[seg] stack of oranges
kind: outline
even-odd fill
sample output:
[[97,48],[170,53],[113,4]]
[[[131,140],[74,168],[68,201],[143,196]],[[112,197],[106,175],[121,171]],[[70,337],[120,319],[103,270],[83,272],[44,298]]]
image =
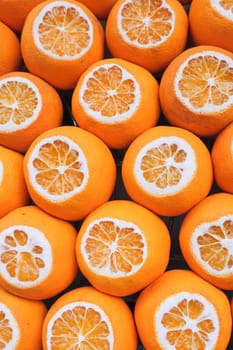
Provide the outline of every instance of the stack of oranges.
[[220,0],[106,0],[97,2],[86,0],[33,0],[26,2],[3,0],[0,4],[0,187],[0,348],[18,350],[49,350],[77,349],[140,350],[229,350],[233,348],[233,114],[233,2]]

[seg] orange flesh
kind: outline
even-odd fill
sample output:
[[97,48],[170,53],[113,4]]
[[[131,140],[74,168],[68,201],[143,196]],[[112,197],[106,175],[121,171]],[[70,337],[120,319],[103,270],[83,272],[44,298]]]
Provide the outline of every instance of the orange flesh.
[[0,311],[0,349],[5,349],[8,343],[12,340],[13,334],[13,329],[9,326],[9,322],[7,318],[6,317],[5,313],[2,311]]

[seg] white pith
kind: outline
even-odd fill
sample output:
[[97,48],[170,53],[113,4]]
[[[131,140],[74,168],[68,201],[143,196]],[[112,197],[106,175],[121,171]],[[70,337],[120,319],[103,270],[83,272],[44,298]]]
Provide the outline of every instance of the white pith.
[[[4,335],[4,328],[9,326],[12,331],[12,337],[10,341],[6,343],[2,337],[0,335],[0,340],[2,348],[2,349],[6,350],[10,350],[15,349],[18,347],[18,343],[20,338],[20,329],[17,321],[13,315],[10,309],[2,302],[0,304],[0,313],[4,315],[4,319],[1,319],[0,324],[1,331]],[[8,323],[6,324],[5,322],[7,319]]]

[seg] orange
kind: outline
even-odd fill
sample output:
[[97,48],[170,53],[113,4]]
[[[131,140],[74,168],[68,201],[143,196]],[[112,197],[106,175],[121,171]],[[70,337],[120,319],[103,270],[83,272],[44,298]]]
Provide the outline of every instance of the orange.
[[[21,52],[20,43],[18,38],[11,28],[6,25],[0,20],[0,39],[1,45],[0,66],[0,75],[13,71],[17,70],[20,68],[22,61],[22,57]],[[1,9],[0,12],[1,14]]]
[[25,72],[11,72],[0,77],[0,144],[17,151],[25,153],[32,141],[44,131],[54,127],[61,125],[63,118],[63,107],[61,98],[56,90],[46,82],[35,75]]
[[74,126],[61,126],[49,130],[43,133],[33,141],[25,155],[24,164],[24,174],[28,190],[33,201],[42,209],[50,214],[65,220],[81,220],[95,208],[106,201],[111,197],[115,185],[116,177],[116,164],[112,154],[104,142],[94,135],[87,131]]
[[99,1],[87,0],[79,0],[80,2],[84,4],[100,19],[106,19],[111,9],[116,2],[118,0],[103,0]]
[[126,148],[132,141],[135,137],[145,130],[157,124],[160,115],[159,90],[159,86],[157,80],[145,68],[122,59],[111,58],[101,60],[94,64],[85,71],[77,83],[72,95],[72,112],[75,120],[79,126],[93,133],[99,137],[111,148]]
[[196,45],[212,45],[220,47],[233,52],[232,34],[233,28],[233,22],[232,1],[226,0],[193,0],[190,6],[189,13],[190,33],[193,40]]
[[24,205],[28,204],[30,200],[24,177],[23,170],[23,163],[24,159],[23,155],[17,152],[4,147],[0,145],[0,218],[12,210]]
[[57,0],[48,0],[42,2],[33,8],[29,13],[24,24],[21,37],[21,45],[22,55],[27,69],[32,73],[42,78],[58,89],[66,90],[73,89],[80,75],[89,65],[102,58],[104,53],[104,36],[103,29],[100,23],[91,11],[86,6],[75,0],[66,0],[61,2]]
[[0,288],[0,325],[1,329],[0,334],[0,341],[1,349],[27,350],[31,350],[33,345],[33,350],[42,350],[42,330],[43,324],[47,311],[45,304],[41,301],[30,300],[13,295],[2,288]]
[[221,131],[214,140],[213,145],[211,151],[211,155],[213,164],[214,174],[215,181],[219,187],[222,190],[233,194],[233,185],[232,181],[233,175],[233,121]]
[[47,214],[35,205],[31,205],[18,208],[12,211],[0,219],[0,285],[13,294],[26,298],[39,300],[51,298],[61,292],[71,284],[76,276],[78,271],[75,253],[76,230],[72,224]]
[[7,25],[14,31],[20,33],[22,29],[25,19],[27,15],[33,7],[42,2],[42,0],[19,1],[17,0],[1,0],[0,3],[0,21],[2,21]]
[[164,272],[167,267],[169,261],[171,240],[169,232],[164,222],[156,215],[147,209],[131,201],[125,200],[114,200],[106,203],[90,213],[84,220],[78,233],[76,244],[76,251],[77,259],[80,269],[89,282],[97,289],[103,292],[117,296],[125,296],[133,294],[137,292],[145,287]]
[[184,8],[177,0],[118,0],[112,8],[107,18],[105,31],[107,47],[113,57],[117,57],[131,61],[144,67],[154,73],[161,72],[179,53],[183,51],[186,45],[188,32],[188,17]]
[[224,292],[214,286],[197,275],[193,272],[186,270],[174,270],[167,271],[160,277],[142,291],[136,301],[135,310],[135,318],[137,330],[140,338],[146,350],[162,350],[166,349],[175,350],[184,350],[193,349],[204,350],[208,349],[215,350],[226,350],[230,339],[232,328],[232,322],[230,304],[228,299]]
[[172,126],[159,125],[147,130],[140,135],[131,143],[124,156],[122,164],[122,177],[125,188],[128,194],[133,200],[160,215],[167,216],[175,216],[183,214],[189,210],[202,199],[207,196],[211,188],[213,181],[213,171],[210,153],[203,141],[194,134],[187,130]]
[[229,290],[233,290],[233,195],[228,193],[216,193],[209,196],[200,202],[193,208],[189,212],[185,217],[180,228],[179,240],[182,253],[188,265],[192,270],[211,283],[219,288]]
[[44,323],[42,332],[43,336],[43,350],[60,349],[103,349],[120,350],[124,349],[131,350],[136,350],[137,346],[137,337],[136,330],[132,313],[128,306],[123,299],[102,293],[89,286],[74,289],[64,294],[56,300],[47,313]]
[[207,137],[214,136],[222,129],[233,120],[233,92],[232,88],[233,78],[233,53],[215,46],[196,46],[185,50],[169,64],[161,79],[159,92],[161,106],[163,113],[169,122],[173,125],[181,127],[189,130],[200,136]]

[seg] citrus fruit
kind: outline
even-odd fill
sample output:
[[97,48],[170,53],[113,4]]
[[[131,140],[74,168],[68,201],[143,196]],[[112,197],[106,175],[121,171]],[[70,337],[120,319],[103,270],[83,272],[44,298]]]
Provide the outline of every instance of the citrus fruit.
[[125,296],[133,294],[142,289],[164,272],[168,265],[170,253],[170,235],[166,225],[159,217],[147,209],[131,201],[125,200],[113,200],[103,204],[89,214],[82,223],[78,233],[76,244],[76,252],[78,264],[83,274],[94,287],[99,290],[106,293],[117,296]]
[[211,155],[213,164],[214,174],[215,181],[219,187],[222,190],[233,194],[233,185],[232,181],[233,173],[233,121],[223,129],[217,136],[214,140],[213,145],[211,151]]
[[94,135],[89,132],[74,126],[61,126],[49,130],[43,133],[34,140],[25,155],[24,164],[24,174],[27,187],[32,199],[40,208],[53,215],[62,219],[69,220],[81,220],[90,212],[98,206],[108,200],[111,196],[115,185],[116,177],[116,164],[112,154],[104,142]]
[[43,350],[62,349],[97,349],[120,350],[124,349],[131,350],[136,350],[137,346],[137,337],[136,330],[132,313],[128,306],[123,299],[109,295],[96,290],[90,286],[76,288],[66,293],[59,297],[48,311],[43,326],[42,334],[43,334]]
[[87,0],[78,0],[85,5],[100,19],[106,19],[112,7],[116,2],[118,0],[103,0],[99,1]]
[[[76,276],[78,271],[75,253],[76,230],[72,224],[50,215],[43,211],[35,205],[30,205],[15,209],[0,219],[0,285],[10,292],[25,298],[42,300],[50,298],[61,292],[71,284]],[[60,260],[63,255],[64,259]]]
[[196,45],[212,45],[220,47],[233,52],[232,34],[233,28],[233,14],[232,7],[233,5],[231,0],[193,0],[190,6],[189,13],[190,32],[192,39]]
[[233,290],[233,194],[220,192],[210,195],[201,201],[193,208],[187,214],[182,222],[179,234],[179,240],[182,253],[184,258],[191,269],[205,279],[219,288],[229,290]]
[[45,304],[41,301],[25,299],[12,294],[0,287],[0,325],[1,329],[0,334],[0,343],[1,349],[18,350],[31,350],[33,345],[33,350],[42,350],[42,330],[43,324],[47,311]]
[[206,281],[191,271],[178,269],[166,271],[164,274],[143,290],[136,301],[135,310],[135,320],[139,336],[146,350],[186,350],[190,349],[207,350],[226,350],[228,344],[230,339],[232,328],[232,323],[229,299],[222,291]]
[[233,120],[233,92],[232,88],[233,78],[233,53],[218,47],[201,45],[186,49],[171,62],[165,71],[161,79],[159,92],[161,106],[163,113],[170,123],[177,126],[188,129],[198,135],[205,137],[214,136],[222,129]]
[[126,148],[138,134],[149,128],[157,124],[160,114],[159,93],[158,95],[159,86],[157,81],[152,74],[142,67],[122,59],[110,58],[106,58],[94,64],[85,71],[77,83],[72,95],[72,112],[75,120],[79,126],[93,133],[99,137],[111,148]]
[[56,90],[46,82],[35,75],[25,72],[11,72],[0,77],[0,144],[16,151],[25,153],[32,141],[44,131],[62,124],[63,116],[63,107],[61,98]]
[[23,170],[23,166],[24,156],[18,152],[14,151],[0,145],[0,218],[12,210],[24,205],[28,204],[30,200],[24,177]]
[[103,29],[100,23],[91,11],[84,5],[74,0],[67,0],[63,1],[57,0],[48,0],[42,2],[33,8],[27,16],[22,30],[21,41],[21,49],[23,58],[27,69],[32,73],[44,79],[54,86],[59,89],[66,90],[73,89],[80,75],[89,65],[102,58],[104,53],[104,36]]
[[122,165],[122,177],[125,188],[129,196],[136,202],[146,207],[159,215],[168,216],[175,216],[183,214],[187,211],[202,199],[207,196],[211,188],[213,181],[213,171],[210,153],[203,141],[197,136],[189,131],[178,127],[163,125],[159,125],[147,130],[137,137],[130,145],[124,155]]
[[161,72],[169,63],[173,59],[181,52],[183,51],[186,46],[188,31],[188,17],[184,8],[177,0],[118,0],[110,11],[106,23],[105,33],[107,46],[112,56],[117,57],[131,61],[144,67],[154,73]]
[[4,22],[7,25],[14,31],[18,33],[20,33],[23,27],[24,22],[27,15],[33,7],[42,2],[42,0],[19,1],[17,0],[1,0],[0,5],[0,21]]
[[11,28],[9,27],[0,20],[0,39],[1,45],[0,66],[0,75],[13,71],[20,69],[22,58],[21,52],[20,43],[18,38]]

